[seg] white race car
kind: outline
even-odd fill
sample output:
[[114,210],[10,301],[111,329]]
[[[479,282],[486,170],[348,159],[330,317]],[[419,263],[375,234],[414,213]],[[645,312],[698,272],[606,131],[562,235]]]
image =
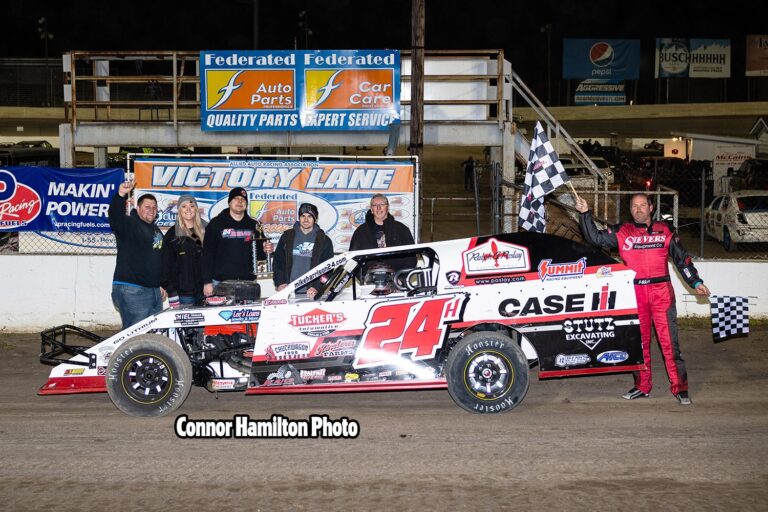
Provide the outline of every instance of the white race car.
[[[55,365],[40,395],[107,391],[117,407],[132,416],[162,416],[181,406],[194,384],[215,391],[243,391],[248,394],[431,389],[446,388],[459,407],[475,413],[506,413],[521,403],[529,387],[529,369],[538,364],[539,378],[632,371],[644,368],[633,282],[634,272],[597,250],[557,236],[531,233],[517,233],[343,253],[323,263],[270,297],[248,303],[166,310],[108,338],[71,326],[59,326],[42,333],[41,361]],[[295,294],[295,290],[319,278],[320,290],[314,300]],[[73,339],[84,339],[94,346],[72,344]]]

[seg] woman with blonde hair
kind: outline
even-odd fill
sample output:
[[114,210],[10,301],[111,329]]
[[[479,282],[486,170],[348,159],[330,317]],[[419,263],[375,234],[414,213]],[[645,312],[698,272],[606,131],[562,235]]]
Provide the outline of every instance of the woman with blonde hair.
[[166,232],[163,243],[163,265],[161,281],[161,285],[167,292],[170,307],[174,308],[184,305],[192,305],[201,303],[203,299],[202,256],[202,248],[206,224],[202,219],[196,199],[190,195],[180,195],[177,205],[177,217],[175,225]]

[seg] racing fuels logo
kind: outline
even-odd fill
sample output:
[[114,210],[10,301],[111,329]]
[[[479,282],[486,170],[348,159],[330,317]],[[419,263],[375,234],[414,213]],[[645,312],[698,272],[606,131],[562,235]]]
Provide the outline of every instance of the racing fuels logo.
[[589,55],[590,60],[596,67],[607,67],[613,62],[614,56],[614,49],[608,42],[597,42],[590,48]]
[[491,238],[487,242],[472,249],[463,252],[464,267],[467,275],[488,274],[496,274],[512,272],[524,272],[530,269],[529,251],[526,247],[511,244]]
[[13,174],[7,171],[0,169],[0,230],[7,229],[11,230],[28,225],[38,217],[41,212],[42,206],[41,198],[35,190],[24,184],[18,183]]
[[588,354],[558,354],[555,359],[555,365],[559,367],[567,367],[584,365],[590,362],[592,360]]
[[538,267],[538,273],[541,280],[543,281],[547,279],[556,280],[582,277],[586,268],[586,256],[577,261],[569,263],[553,264],[551,259],[542,260]]
[[295,94],[295,76],[293,70],[277,70],[262,69],[258,70],[206,70],[206,97],[208,110],[259,110],[294,109],[296,105]]
[[615,364],[623,362],[627,360],[629,356],[626,352],[622,351],[608,351],[601,353],[597,356],[597,360],[602,363],[609,364]]
[[564,321],[563,326],[566,341],[579,341],[592,351],[603,339],[616,337],[614,321],[613,317],[605,317],[603,318],[570,319]]
[[395,87],[393,69],[374,69],[344,68],[342,69],[309,69],[305,71],[306,103],[306,109],[320,110],[391,109],[394,104],[394,93]]
[[302,334],[313,337],[321,337],[326,336],[336,331],[346,319],[343,313],[339,312],[335,313],[330,313],[318,308],[302,315],[292,315],[289,324]]
[[257,322],[260,318],[261,310],[246,308],[248,309],[234,310],[226,310],[218,312],[220,317],[229,322]]

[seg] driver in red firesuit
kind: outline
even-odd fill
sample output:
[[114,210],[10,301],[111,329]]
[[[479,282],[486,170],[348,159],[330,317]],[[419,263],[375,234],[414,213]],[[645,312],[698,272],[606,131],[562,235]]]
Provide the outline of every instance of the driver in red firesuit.
[[670,389],[681,405],[690,405],[686,367],[680,352],[676,316],[675,297],[668,270],[667,258],[670,257],[685,281],[699,296],[710,296],[710,291],[699,276],[690,256],[681,245],[677,234],[671,231],[666,222],[652,221],[653,205],[647,194],[634,194],[630,201],[630,211],[633,221],[600,230],[595,226],[586,200],[578,196],[575,207],[580,213],[580,225],[584,238],[594,245],[618,250],[621,258],[630,269],[636,272],[634,281],[640,325],[642,348],[646,370],[634,373],[634,387],[622,396],[629,400],[648,397],[652,387],[652,379],[650,346],[652,330],[654,326],[664,359],[670,383]]

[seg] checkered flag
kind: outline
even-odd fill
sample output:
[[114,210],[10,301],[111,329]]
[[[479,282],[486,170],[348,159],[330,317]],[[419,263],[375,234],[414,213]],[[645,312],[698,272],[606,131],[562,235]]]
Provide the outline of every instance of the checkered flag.
[[537,121],[531,146],[519,216],[519,226],[528,231],[544,232],[546,225],[544,202],[544,196],[553,191],[569,179],[564,168],[545,133],[540,122]]
[[749,320],[748,297],[721,296],[713,295],[710,298],[712,321],[713,336],[715,341],[720,341],[735,335],[749,333]]

